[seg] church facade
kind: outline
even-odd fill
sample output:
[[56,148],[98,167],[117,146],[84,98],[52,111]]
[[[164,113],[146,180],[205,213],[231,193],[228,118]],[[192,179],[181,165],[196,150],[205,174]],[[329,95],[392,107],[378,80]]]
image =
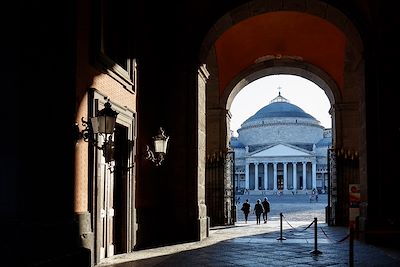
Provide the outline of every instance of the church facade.
[[279,92],[279,95],[245,121],[238,130],[238,137],[231,136],[230,145],[235,153],[235,186],[237,191],[252,194],[300,193],[308,193],[314,189],[324,194],[328,185],[327,153],[332,141],[331,129],[325,129],[319,121],[285,98]]

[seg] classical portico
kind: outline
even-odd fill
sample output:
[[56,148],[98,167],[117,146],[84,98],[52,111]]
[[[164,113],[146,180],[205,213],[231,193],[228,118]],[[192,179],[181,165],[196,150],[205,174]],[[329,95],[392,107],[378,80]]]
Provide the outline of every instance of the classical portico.
[[[278,191],[292,191],[301,192],[307,190],[312,190],[316,184],[316,165],[315,161],[307,162],[304,161],[300,162],[292,161],[294,162],[249,162],[245,165],[247,170],[254,168],[254,173],[246,172],[245,181],[246,179],[246,189],[254,191],[263,191],[266,193],[275,193]],[[282,170],[278,170],[278,165],[284,166]],[[279,174],[283,171],[283,175]],[[261,170],[258,168],[261,167]]]
[[286,192],[295,192],[299,193],[316,188],[316,157],[311,152],[303,150],[286,145],[279,144],[248,154],[245,160],[245,185],[248,192],[271,194],[275,193],[279,191]]

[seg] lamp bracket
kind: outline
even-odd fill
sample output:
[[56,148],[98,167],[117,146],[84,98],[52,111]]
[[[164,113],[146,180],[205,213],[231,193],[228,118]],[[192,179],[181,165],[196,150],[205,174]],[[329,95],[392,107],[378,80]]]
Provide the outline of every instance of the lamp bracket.
[[148,145],[146,145],[146,154],[145,158],[148,160],[152,161],[156,166],[160,166],[164,160],[164,153],[156,153],[157,155],[152,151]]
[[93,135],[91,134],[93,131],[90,123],[82,117],[81,120],[82,125],[85,127],[80,133],[80,138],[82,138],[85,142],[89,142],[89,141],[93,142],[94,140]]

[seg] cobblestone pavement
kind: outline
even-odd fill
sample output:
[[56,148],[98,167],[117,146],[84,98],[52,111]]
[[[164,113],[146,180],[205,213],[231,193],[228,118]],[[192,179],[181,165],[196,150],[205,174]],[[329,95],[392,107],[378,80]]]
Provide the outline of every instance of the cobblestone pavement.
[[[210,236],[201,241],[138,251],[109,258],[97,266],[120,267],[146,267],[150,266],[163,267],[174,267],[187,266],[191,267],[216,266],[316,266],[360,266],[364,267],[375,266],[389,267],[400,266],[400,252],[379,248],[354,240],[353,252],[353,258],[350,257],[349,235],[348,228],[327,226],[324,221],[325,216],[326,196],[320,195],[319,202],[310,202],[305,195],[289,196],[267,196],[271,202],[271,212],[269,221],[265,224],[255,225],[255,216],[250,218],[246,225],[243,220],[242,214],[238,213],[238,220],[234,226],[215,227],[210,230]],[[256,199],[262,196],[247,196],[253,208]],[[279,213],[283,213],[282,232]],[[317,217],[317,224],[313,221]]]

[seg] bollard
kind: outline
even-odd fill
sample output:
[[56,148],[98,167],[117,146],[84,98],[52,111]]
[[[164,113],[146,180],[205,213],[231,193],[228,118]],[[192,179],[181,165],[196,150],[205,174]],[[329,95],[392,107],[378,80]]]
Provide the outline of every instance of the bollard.
[[350,226],[349,244],[349,266],[352,267],[354,266],[354,231],[353,226]]
[[282,221],[283,215],[284,214],[280,213],[280,237],[276,239],[279,240],[286,240],[285,236],[284,238],[283,235],[283,230]]
[[317,219],[315,216],[314,221],[314,250],[310,252],[311,254],[316,255],[322,254],[322,252],[317,249]]

